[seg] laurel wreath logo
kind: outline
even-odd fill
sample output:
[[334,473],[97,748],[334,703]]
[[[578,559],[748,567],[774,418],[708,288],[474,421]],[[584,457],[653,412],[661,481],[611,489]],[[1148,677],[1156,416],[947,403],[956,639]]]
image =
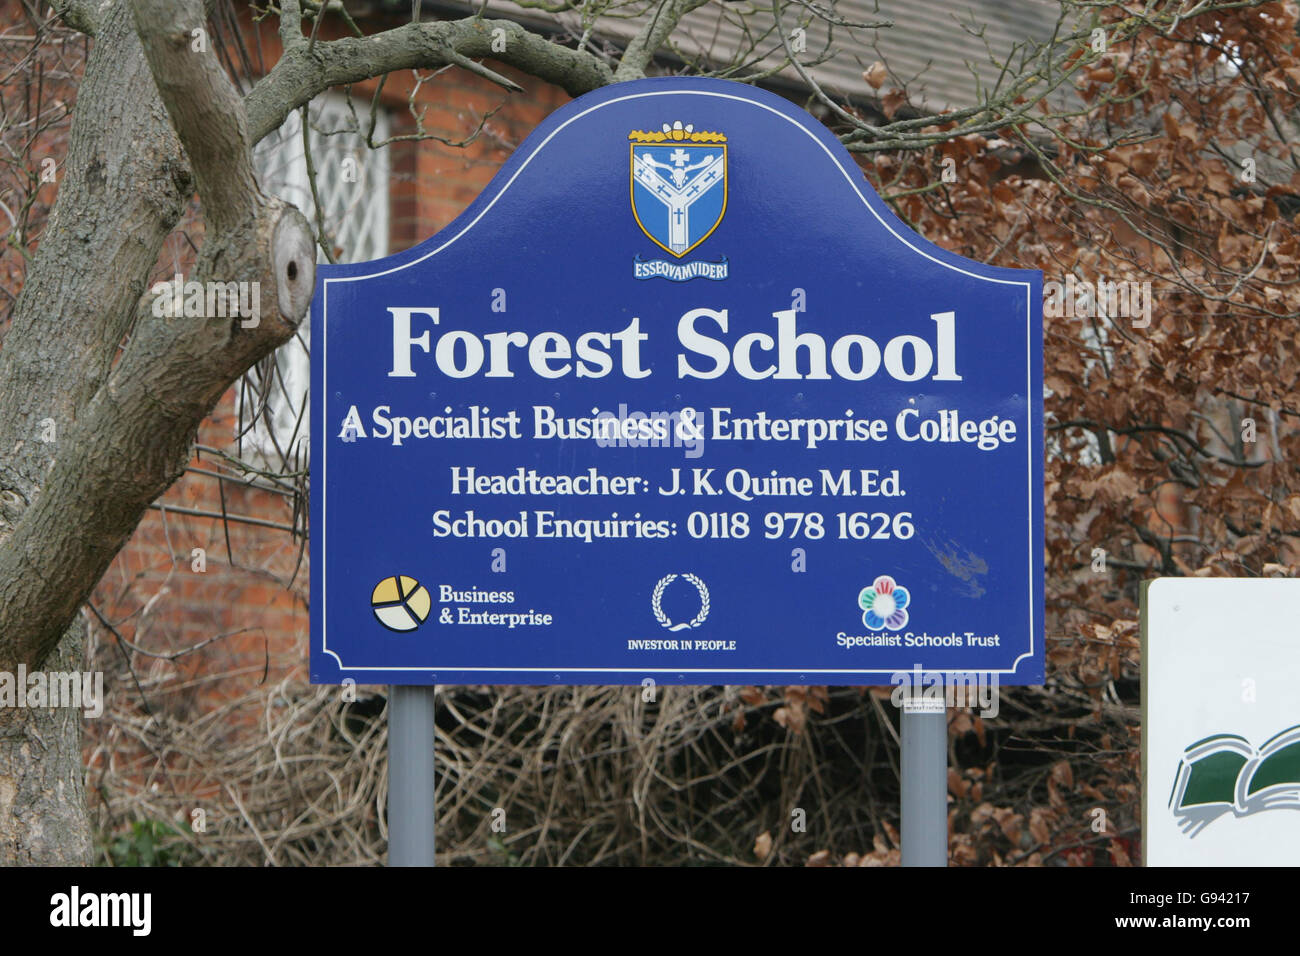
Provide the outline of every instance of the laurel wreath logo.
[[696,588],[701,602],[700,610],[691,621],[674,624],[664,612],[661,604],[664,591],[679,575],[675,573],[670,573],[659,580],[653,591],[651,600],[653,613],[661,625],[671,631],[676,631],[698,627],[706,620],[710,610],[710,599],[708,589],[699,577],[688,572],[680,576]]

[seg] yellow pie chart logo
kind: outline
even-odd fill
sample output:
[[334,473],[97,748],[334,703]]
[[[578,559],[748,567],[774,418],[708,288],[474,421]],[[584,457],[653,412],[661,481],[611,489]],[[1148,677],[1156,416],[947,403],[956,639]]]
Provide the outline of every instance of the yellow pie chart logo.
[[399,575],[381,580],[374,588],[371,600],[373,613],[380,624],[389,630],[397,632],[407,632],[415,630],[427,619],[431,609],[431,598],[427,589],[411,576]]

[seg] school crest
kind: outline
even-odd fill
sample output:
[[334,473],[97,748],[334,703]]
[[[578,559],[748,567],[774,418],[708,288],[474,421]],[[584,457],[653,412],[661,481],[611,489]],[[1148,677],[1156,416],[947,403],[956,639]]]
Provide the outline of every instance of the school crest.
[[718,132],[695,131],[692,125],[679,122],[665,123],[660,131],[630,131],[631,204],[634,216],[642,231],[659,246],[679,260],[702,243],[721,223],[727,204],[727,148],[725,135]]

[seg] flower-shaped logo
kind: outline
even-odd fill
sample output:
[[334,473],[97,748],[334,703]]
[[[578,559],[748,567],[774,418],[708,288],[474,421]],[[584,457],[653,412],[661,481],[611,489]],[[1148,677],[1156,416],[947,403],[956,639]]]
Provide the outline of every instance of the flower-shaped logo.
[[875,579],[871,587],[863,588],[858,597],[859,606],[864,610],[862,618],[865,627],[874,630],[880,630],[887,627],[894,630],[904,628],[910,619],[906,609],[910,602],[910,595],[907,589],[898,585],[891,576],[883,575]]

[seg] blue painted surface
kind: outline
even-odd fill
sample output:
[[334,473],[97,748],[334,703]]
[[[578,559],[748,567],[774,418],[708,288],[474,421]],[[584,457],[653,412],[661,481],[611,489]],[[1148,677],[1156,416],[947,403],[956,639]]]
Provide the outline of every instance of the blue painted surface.
[[[671,78],[619,84],[573,101],[550,117],[517,150],[482,195],[448,227],[416,248],[370,263],[320,267],[312,311],[312,681],[334,683],[890,683],[890,674],[926,670],[996,672],[1002,683],[1041,683],[1043,675],[1042,273],[981,265],[944,251],[911,232],[879,200],[842,146],[811,116],[774,95],[725,81]],[[677,432],[664,446],[533,436],[539,407],[558,419],[631,421],[629,428],[666,428]],[[632,494],[511,494],[532,472],[539,481],[600,476],[624,480]],[[715,421],[767,417],[800,439],[737,440],[715,432]],[[619,537],[550,536],[561,521],[617,522]],[[440,436],[449,418],[478,437],[393,437],[399,418],[414,432],[422,416]],[[634,414],[697,412],[701,444],[689,419],[637,425]],[[689,215],[684,249],[674,248],[668,220],[678,210]],[[374,590],[386,577],[409,578],[378,602]],[[789,479],[768,497],[750,479]],[[904,440],[932,429],[957,441]],[[487,493],[465,494],[471,468]],[[466,518],[519,522],[481,529]],[[637,177],[636,156],[649,151],[652,162]],[[466,600],[466,592],[494,592],[495,600]],[[425,620],[416,581],[431,597]]]

